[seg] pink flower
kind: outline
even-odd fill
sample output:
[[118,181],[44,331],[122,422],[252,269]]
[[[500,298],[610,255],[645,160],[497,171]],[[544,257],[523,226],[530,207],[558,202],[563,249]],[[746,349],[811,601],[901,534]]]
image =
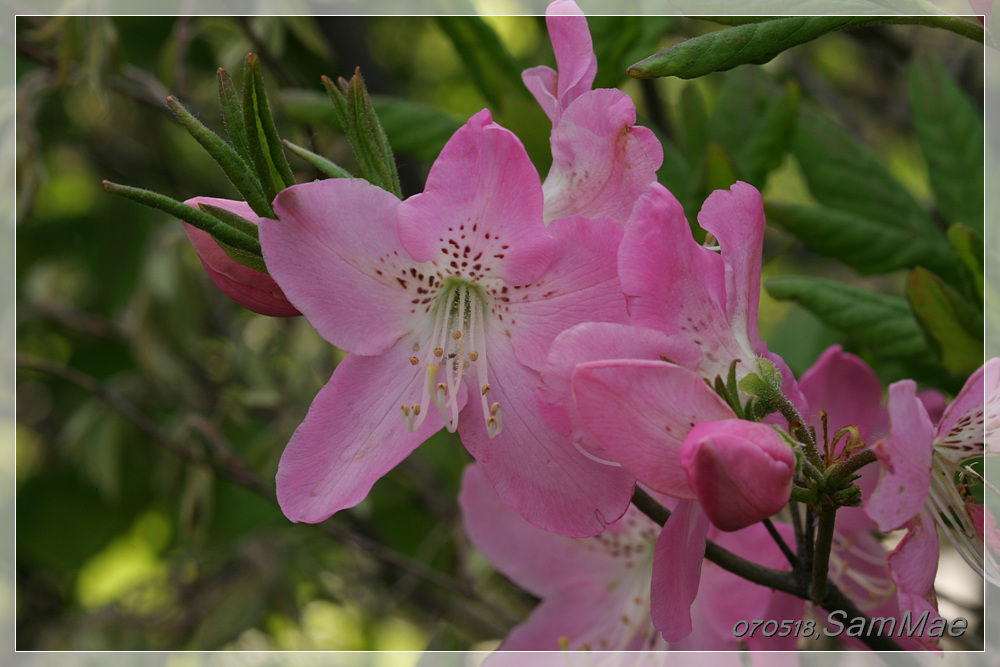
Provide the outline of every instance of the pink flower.
[[761,196],[753,186],[737,181],[730,190],[717,190],[707,198],[698,216],[698,222],[716,245],[707,248],[694,240],[682,207],[673,195],[657,183],[638,201],[627,223],[619,254],[619,272],[628,303],[631,324],[657,330],[669,335],[687,338],[699,347],[703,357],[694,369],[711,382],[717,376],[727,377],[731,362],[737,361],[737,378],[758,370],[757,356],[770,360],[782,374],[782,390],[797,407],[804,404],[794,378],[781,358],[769,351],[760,339],[757,326],[762,248],[765,220]]
[[[299,311],[290,304],[280,288],[271,276],[238,263],[224,251],[210,234],[186,223],[183,228],[213,282],[228,296],[243,307],[260,314],[283,317],[300,315]],[[255,224],[258,218],[246,202],[205,197],[197,197],[188,200],[184,203],[195,209],[202,203],[218,207],[237,214]]]
[[544,65],[523,71],[522,79],[553,123],[551,142],[553,162],[543,187],[545,196],[544,215],[546,222],[573,214],[592,218],[607,217],[624,222],[636,200],[656,179],[656,170],[662,165],[663,149],[652,131],[644,127],[636,127],[635,105],[626,93],[616,89],[591,90],[597,70],[597,63],[585,16],[572,0],[558,0],[547,7],[546,20],[559,72]]
[[[970,566],[983,575],[982,544],[968,508],[970,500],[955,483],[955,476],[963,472],[963,463],[984,455],[984,386],[987,375],[994,382],[1000,366],[1000,359],[992,359],[968,379],[958,396],[947,407],[936,427],[931,421],[924,406],[917,396],[915,383],[908,379],[890,385],[888,406],[891,429],[888,437],[876,443],[873,448],[883,466],[878,486],[864,505],[864,509],[881,531],[886,532],[906,526],[932,543],[936,560],[937,538],[932,522],[925,530],[917,525],[929,520],[936,520],[939,526]],[[903,549],[907,539],[917,539],[918,534],[906,537],[898,550]],[[919,550],[926,558],[930,558],[929,551]]]
[[772,427],[763,424],[740,420],[723,420],[697,423],[685,438],[680,454],[680,461],[702,508],[714,525],[725,531],[734,531],[771,517],[785,507],[789,500],[796,467],[796,459],[793,450]]
[[532,398],[547,347],[560,331],[583,320],[624,321],[625,313],[614,258],[622,230],[611,221],[570,218],[543,225],[541,184],[520,142],[484,111],[476,115],[450,139],[429,172],[425,192],[403,201],[361,180],[338,179],[294,186],[281,192],[274,203],[280,221],[261,221],[261,240],[268,266],[285,292],[323,337],[351,354],[339,365],[284,451],[277,474],[278,500],[291,520],[315,522],[361,501],[376,481],[443,425],[460,433],[464,445],[481,464],[501,498],[537,526],[580,536],[596,534],[627,509],[634,480],[626,472],[590,461],[542,423]]
[[[478,465],[471,465],[464,474],[459,500],[469,538],[496,568],[520,586],[543,600],[527,621],[516,627],[502,643],[501,651],[539,651],[736,650],[739,642],[733,635],[734,622],[747,618],[798,618],[803,613],[802,601],[746,581],[709,563],[693,574],[695,588],[701,580],[701,589],[693,608],[695,631],[680,643],[668,644],[652,623],[659,610],[656,570],[659,551],[668,552],[658,526],[633,507],[601,535],[587,538],[572,538],[540,530],[503,505],[491,489]],[[787,563],[762,526],[736,532],[714,535],[730,550],[775,568]],[[793,649],[794,641],[757,637],[747,642],[752,649]],[[523,653],[507,657],[503,653],[494,655],[489,664],[525,664]],[[676,653],[669,659],[641,664],[675,664]],[[787,525],[779,528],[788,535]]]

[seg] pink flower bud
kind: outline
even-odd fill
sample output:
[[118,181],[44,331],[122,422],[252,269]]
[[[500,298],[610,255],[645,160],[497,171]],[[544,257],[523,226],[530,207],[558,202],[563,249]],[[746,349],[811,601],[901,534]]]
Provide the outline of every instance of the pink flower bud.
[[[280,288],[270,275],[240,264],[228,255],[208,233],[185,223],[184,227],[187,235],[213,282],[228,296],[237,303],[254,312],[265,315],[283,317],[300,315],[299,311],[289,302]],[[204,203],[228,210],[256,223],[257,216],[246,202],[204,197],[196,197],[184,203],[197,209],[199,203]]]
[[796,462],[794,452],[771,427],[763,424],[734,419],[730,420],[702,422],[694,426],[685,439],[680,456],[681,465],[685,468],[689,482],[705,512],[714,525],[724,531],[739,530],[773,515],[782,509],[789,500]]

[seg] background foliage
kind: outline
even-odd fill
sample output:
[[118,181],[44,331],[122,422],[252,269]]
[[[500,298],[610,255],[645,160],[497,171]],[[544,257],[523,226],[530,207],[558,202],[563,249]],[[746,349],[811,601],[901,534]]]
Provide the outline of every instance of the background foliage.
[[[267,18],[21,17],[17,25],[18,218],[17,649],[460,649],[497,639],[530,610],[533,601],[496,574],[464,539],[455,501],[459,475],[469,458],[455,437],[440,433],[381,481],[362,505],[316,527],[288,523],[273,501],[273,476],[283,446],[341,357],[302,320],[257,316],[234,305],[211,284],[176,220],[103,192],[101,179],[149,188],[181,200],[195,196],[237,197],[223,175],[168,111],[163,99],[173,93],[207,126],[222,130],[214,72],[221,65],[237,77],[247,51],[259,53],[280,135],[358,172],[319,78],[348,76],[360,65],[397,158],[403,195],[418,193],[436,152],[465,118],[484,107],[521,137],[542,176],[549,166],[548,121],[520,82],[520,69],[553,60],[542,18]],[[628,79],[626,68],[664,47],[720,29],[717,24],[681,18],[590,17],[599,64],[597,86],[624,86],[665,145],[661,179],[682,201],[692,224],[705,195],[740,178],[763,190],[768,209],[761,336],[801,374],[830,343],[863,355],[886,383],[905,376],[952,393],[983,360],[982,46],[948,32],[916,26],[870,27],[831,33],[784,52],[765,66],[747,65],[697,78]],[[299,182],[320,177],[304,160],[288,156]]]

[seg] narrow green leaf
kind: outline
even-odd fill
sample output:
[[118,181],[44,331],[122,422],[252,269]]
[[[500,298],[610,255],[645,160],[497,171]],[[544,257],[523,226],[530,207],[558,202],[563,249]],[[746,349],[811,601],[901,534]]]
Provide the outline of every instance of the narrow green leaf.
[[257,113],[253,68],[258,65],[258,59],[255,54],[251,53],[246,56],[243,79],[242,104],[244,123],[246,128],[250,161],[256,173],[257,178],[268,201],[273,201],[277,193],[271,171],[271,167],[268,161],[258,125],[259,121]]
[[283,140],[284,145],[295,154],[304,159],[325,175],[334,178],[352,178],[351,174],[335,163],[320,155],[286,140]]
[[[347,107],[347,101],[344,91],[334,82],[324,75],[321,80],[334,107],[333,113],[340,125],[344,133],[350,137],[352,129],[349,118]],[[341,77],[340,82],[344,82]]]
[[436,158],[447,141],[465,123],[462,119],[429,106],[398,98],[374,96],[372,103],[390,144],[395,151],[408,154],[431,163]]
[[908,80],[915,129],[921,149],[927,161],[930,183],[935,195],[940,213],[950,222],[960,222],[979,234],[983,233],[984,203],[984,126],[982,116],[969,99],[936,58],[926,55],[915,58],[909,67]]
[[247,61],[247,66],[251,68],[256,108],[257,127],[264,135],[270,160],[279,177],[283,187],[289,187],[295,184],[294,176],[283,151],[282,144],[273,121],[264,86],[259,60],[255,55],[252,59],[248,54]]
[[435,21],[452,43],[461,60],[469,72],[474,82],[490,105],[498,110],[502,109],[505,98],[516,96],[522,97],[528,95],[527,90],[521,79],[521,68],[490,25],[479,16],[438,16]]
[[256,224],[231,211],[202,202],[199,205],[199,209],[205,211],[222,222],[230,226],[255,239],[259,239],[259,230]]
[[937,276],[922,268],[916,268],[910,274],[907,281],[907,297],[913,312],[927,339],[947,370],[957,376],[968,376],[980,366],[984,357],[982,315],[975,306],[963,300],[959,294],[940,280]]
[[768,204],[766,208],[768,220],[791,232],[817,253],[839,260],[862,275],[882,274],[901,269],[907,269],[922,265],[934,271],[954,274],[955,258],[946,245],[929,240],[910,231],[889,226],[855,214],[830,208],[798,205]]
[[251,168],[230,145],[192,116],[175,97],[167,97],[167,104],[188,131],[216,161],[229,179],[256,213],[262,216],[273,217],[273,210],[261,187]]
[[241,157],[249,163],[251,159],[248,146],[246,130],[242,114],[240,98],[236,90],[231,77],[227,71],[220,67],[217,73],[219,97],[227,134],[231,142]]
[[745,24],[716,31],[687,40],[655,54],[629,67],[628,74],[635,78],[650,78],[673,76],[690,79],[745,64],[764,64],[786,49],[808,42],[832,31],[868,25],[881,21],[879,17],[822,16],[818,17],[787,17]]
[[349,82],[348,93],[348,104],[359,139],[359,159],[362,164],[370,163],[371,182],[401,198],[401,188],[392,150],[378,117],[375,112],[362,76],[359,69]]
[[933,355],[905,299],[878,294],[862,289],[834,282],[811,278],[789,278],[770,279],[766,284],[767,291],[774,299],[795,301],[813,313],[828,325],[847,334],[859,343],[866,346],[878,357],[898,357],[928,359]]
[[980,304],[984,301],[984,245],[982,239],[974,234],[967,228],[960,224],[956,223],[949,228],[947,234],[950,243],[972,284],[975,293],[978,297]]
[[207,232],[217,239],[237,249],[260,256],[261,248],[257,239],[227,224],[210,214],[182,203],[160,194],[151,191],[103,181],[102,183],[106,191],[123,196],[139,203],[164,212]]

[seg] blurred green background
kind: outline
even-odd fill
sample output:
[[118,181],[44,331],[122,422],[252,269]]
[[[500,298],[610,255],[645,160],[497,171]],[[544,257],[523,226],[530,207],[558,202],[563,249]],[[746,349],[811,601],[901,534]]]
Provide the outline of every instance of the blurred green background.
[[[554,61],[541,17],[436,18],[20,17],[17,24],[17,571],[17,649],[91,649],[411,650],[489,647],[528,613],[534,601],[497,575],[464,538],[455,498],[461,470],[470,459],[455,436],[440,433],[376,485],[368,500],[317,527],[288,523],[273,500],[273,477],[283,446],[343,354],[322,341],[303,318],[277,319],[255,315],[230,302],[209,280],[175,219],[103,192],[102,179],[155,190],[180,200],[196,196],[238,197],[219,169],[174,119],[163,99],[173,93],[208,126],[222,130],[215,74],[220,65],[238,77],[247,52],[259,53],[280,134],[353,170],[356,166],[319,81],[321,75],[349,77],[359,65],[397,155],[404,196],[421,191],[428,168],[445,140],[468,116],[488,105],[498,122],[518,133],[543,177],[549,165],[548,121],[519,80],[522,68]],[[944,230],[963,221],[982,244],[982,217],[954,183],[943,190],[935,175],[952,168],[982,200],[982,46],[943,31],[905,25],[834,33],[786,52],[764,67],[746,66],[694,80],[628,81],[624,68],[661,48],[720,27],[712,23],[673,17],[589,19],[600,65],[597,86],[622,86],[637,102],[641,124],[654,128],[666,144],[661,180],[681,199],[692,222],[705,195],[740,178],[762,188],[767,204],[806,205],[860,217],[878,231],[879,207],[856,211],[825,189],[816,165],[838,165],[878,186],[883,208],[914,204],[940,236],[914,240],[911,257],[863,255],[870,237],[837,246],[837,226],[825,236],[807,231],[776,209],[765,242],[764,280],[785,276],[820,277],[880,296],[870,318],[895,325],[880,338],[810,296],[762,293],[761,336],[801,374],[829,344],[838,343],[864,356],[886,382],[908,376],[953,393],[982,356],[982,275],[951,256]],[[976,313],[958,312],[947,331],[930,330],[906,299],[911,268],[931,263],[957,310],[978,302],[979,339],[975,338]],[[928,110],[917,69],[937,75],[979,117],[979,176],[975,172],[975,134],[956,136],[955,112]],[[946,146],[971,141],[973,155],[950,167],[935,167],[936,154],[914,130],[915,107],[944,128]],[[319,177],[307,164],[289,155],[299,183]]]

